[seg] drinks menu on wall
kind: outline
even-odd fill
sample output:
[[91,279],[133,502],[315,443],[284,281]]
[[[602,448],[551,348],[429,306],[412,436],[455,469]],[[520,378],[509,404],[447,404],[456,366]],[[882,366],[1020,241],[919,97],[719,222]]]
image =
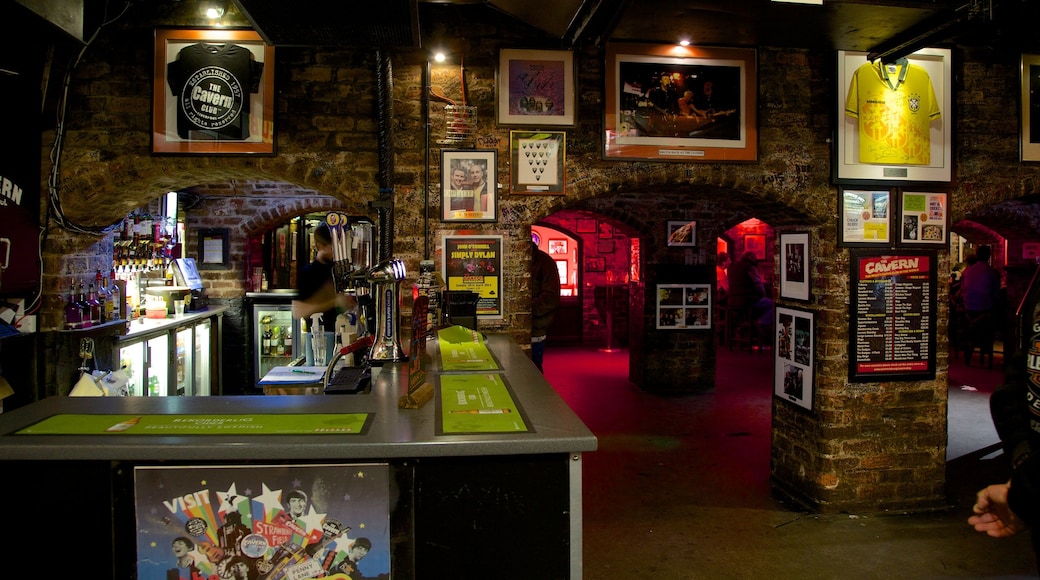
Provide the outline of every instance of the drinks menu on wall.
[[930,379],[935,377],[936,285],[936,253],[926,251],[852,250],[851,271],[853,278],[851,291],[849,373],[851,382]]

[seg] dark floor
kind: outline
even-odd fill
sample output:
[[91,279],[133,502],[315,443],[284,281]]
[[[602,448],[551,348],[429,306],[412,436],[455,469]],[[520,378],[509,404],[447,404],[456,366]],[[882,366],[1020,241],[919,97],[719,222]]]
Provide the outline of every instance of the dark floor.
[[973,531],[966,523],[976,489],[1006,477],[1006,465],[988,414],[988,395],[1001,379],[999,355],[994,370],[966,367],[960,359],[950,368],[948,468],[949,510],[913,515],[898,513],[817,515],[786,504],[772,493],[769,482],[769,457],[773,359],[770,352],[749,354],[720,349],[718,367],[736,372],[720,372],[713,392],[683,397],[658,397],[635,388],[627,379],[628,351],[604,352],[594,348],[549,347],[545,361],[546,377],[598,438],[599,450],[585,454],[583,475],[584,577],[588,580],[722,578],[1037,578],[1035,561],[1026,535],[998,541]]

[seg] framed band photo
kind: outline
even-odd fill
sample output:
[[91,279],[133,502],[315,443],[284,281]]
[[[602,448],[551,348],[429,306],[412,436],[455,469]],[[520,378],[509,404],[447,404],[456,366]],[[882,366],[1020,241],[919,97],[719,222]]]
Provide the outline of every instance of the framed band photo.
[[565,160],[566,134],[562,131],[510,131],[510,184],[512,194],[528,194],[561,195],[565,193]]
[[657,301],[656,308],[657,320],[656,329],[662,329],[690,330],[711,328],[711,286],[707,284],[657,284]]
[[442,222],[494,222],[498,220],[497,176],[497,150],[463,149],[443,149],[441,153],[441,192]]
[[156,154],[274,154],[274,47],[265,44],[256,32],[249,30],[208,30],[156,29],[154,57],[152,152]]
[[868,60],[866,52],[838,51],[836,151],[834,158],[834,178],[836,183],[868,185],[878,182],[951,182],[953,160],[952,142],[953,99],[951,49],[925,48],[893,63]]
[[949,213],[948,194],[936,192],[925,192],[904,191],[900,193],[900,210],[897,226],[899,230],[898,243],[905,246],[945,246],[949,241]]
[[496,104],[498,126],[574,127],[576,110],[575,89],[574,53],[566,50],[501,49],[499,55],[499,62],[497,74],[497,97]]
[[865,190],[839,188],[839,244],[846,246],[891,246],[891,221],[890,204],[894,193],[889,189]]
[[1020,148],[1020,160],[1024,162],[1035,162],[1040,161],[1040,55],[1034,54],[1022,54],[1020,75],[1021,85],[1020,105],[1021,109]]
[[757,53],[755,49],[620,43],[609,43],[606,50],[605,76],[606,88],[604,158],[689,162],[751,162],[758,160],[757,79]]
[[781,265],[780,272],[780,298],[808,302],[810,298],[810,283],[811,279],[810,266],[810,232],[780,232],[779,237]]
[[815,360],[815,330],[814,313],[810,311],[778,306],[776,310],[776,325],[774,375],[774,396],[810,413],[813,409],[815,382],[814,378]]

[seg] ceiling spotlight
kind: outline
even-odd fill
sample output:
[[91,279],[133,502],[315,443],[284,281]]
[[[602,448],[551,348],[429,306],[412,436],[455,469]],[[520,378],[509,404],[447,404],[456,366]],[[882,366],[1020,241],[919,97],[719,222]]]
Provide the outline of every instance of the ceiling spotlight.
[[679,41],[679,43],[680,45],[685,47],[690,45],[690,41],[687,39],[683,39]]
[[446,57],[445,53],[441,52],[437,52],[434,56],[434,60],[439,63],[441,63],[445,62],[446,58]]
[[221,18],[224,16],[227,7],[226,0],[204,0],[201,4],[205,15],[208,19],[213,20]]

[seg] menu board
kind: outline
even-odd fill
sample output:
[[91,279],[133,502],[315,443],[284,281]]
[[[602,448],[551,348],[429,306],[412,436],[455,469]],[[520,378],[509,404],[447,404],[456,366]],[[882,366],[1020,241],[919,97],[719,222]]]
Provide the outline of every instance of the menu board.
[[850,315],[849,376],[851,382],[931,379],[935,377],[936,309],[936,278],[937,256],[931,251],[851,250],[851,268],[852,279]]

